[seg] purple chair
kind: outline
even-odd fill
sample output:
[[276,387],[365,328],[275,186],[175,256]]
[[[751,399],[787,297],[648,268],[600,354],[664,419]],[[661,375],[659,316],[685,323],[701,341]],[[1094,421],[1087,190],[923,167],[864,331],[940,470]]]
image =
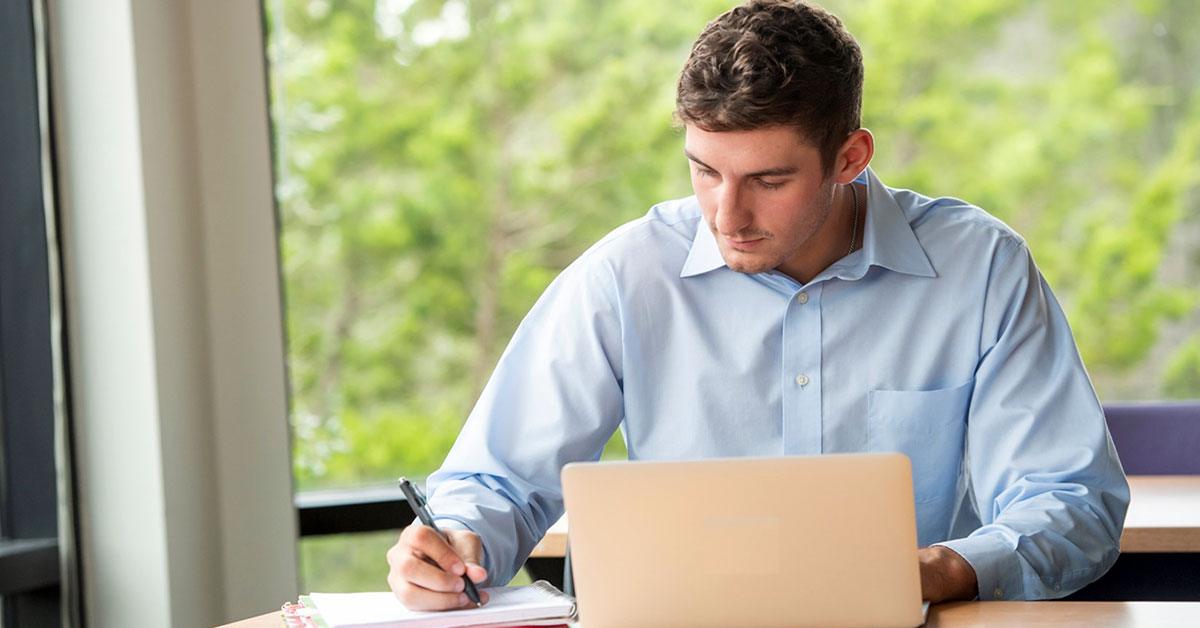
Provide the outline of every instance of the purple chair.
[[1104,409],[1109,430],[1126,475],[1183,475],[1200,474],[1200,402],[1171,403],[1152,402],[1148,403],[1105,404]]

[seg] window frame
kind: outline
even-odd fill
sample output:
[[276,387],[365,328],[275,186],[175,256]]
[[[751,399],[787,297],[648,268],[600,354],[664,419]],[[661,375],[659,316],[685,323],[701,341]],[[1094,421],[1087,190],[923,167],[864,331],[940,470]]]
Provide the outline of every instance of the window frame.
[[[0,189],[0,625],[79,625],[78,604],[62,604],[79,586],[64,586],[63,573],[78,574],[74,568],[64,570],[63,547],[73,547],[75,525],[73,495],[64,509],[59,494],[72,492],[63,362],[62,301],[54,184],[44,0],[0,4],[0,117],[0,180],[7,182]],[[73,621],[64,623],[64,614]]]

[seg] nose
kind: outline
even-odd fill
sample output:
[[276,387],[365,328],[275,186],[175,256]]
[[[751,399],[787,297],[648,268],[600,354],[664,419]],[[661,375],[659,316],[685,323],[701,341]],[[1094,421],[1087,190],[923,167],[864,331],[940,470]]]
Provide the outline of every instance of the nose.
[[720,187],[716,196],[717,203],[714,224],[718,232],[723,235],[733,236],[751,225],[751,215],[741,197],[741,186],[733,182],[723,182]]

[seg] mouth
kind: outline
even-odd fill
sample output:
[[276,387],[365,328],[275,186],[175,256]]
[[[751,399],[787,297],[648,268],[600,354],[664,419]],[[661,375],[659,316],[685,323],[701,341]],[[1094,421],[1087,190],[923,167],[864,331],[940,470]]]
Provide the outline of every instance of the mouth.
[[740,251],[749,251],[753,250],[766,241],[766,238],[759,238],[736,240],[726,237],[725,239],[730,248]]

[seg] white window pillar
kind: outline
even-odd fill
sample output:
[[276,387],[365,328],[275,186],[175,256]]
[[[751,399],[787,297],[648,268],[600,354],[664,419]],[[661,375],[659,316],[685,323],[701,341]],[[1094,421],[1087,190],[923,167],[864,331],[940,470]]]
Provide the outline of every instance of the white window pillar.
[[260,4],[237,0],[50,0],[50,25],[70,357],[85,605],[90,626],[207,626],[268,611],[297,594],[296,521],[292,501],[282,320]]

